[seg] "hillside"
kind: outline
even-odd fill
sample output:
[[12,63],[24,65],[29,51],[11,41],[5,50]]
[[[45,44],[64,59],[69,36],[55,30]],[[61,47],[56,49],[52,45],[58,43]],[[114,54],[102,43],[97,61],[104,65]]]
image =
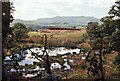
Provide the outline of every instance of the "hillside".
[[13,21],[12,26],[14,23],[18,23],[19,22],[24,24],[28,27],[30,27],[34,29],[47,28],[52,26],[53,27],[71,27],[87,25],[88,22],[99,22],[99,19],[94,17],[86,16],[55,16],[57,17],[47,18],[40,18],[35,20],[29,21],[24,20],[16,19]]

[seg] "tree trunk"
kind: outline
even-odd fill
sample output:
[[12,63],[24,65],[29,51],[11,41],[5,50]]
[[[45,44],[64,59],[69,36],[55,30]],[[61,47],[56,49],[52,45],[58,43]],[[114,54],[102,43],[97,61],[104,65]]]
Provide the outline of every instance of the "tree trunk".
[[104,77],[103,66],[102,53],[102,49],[100,49],[100,57],[99,55],[100,62],[100,66],[101,76],[101,80],[104,81]]
[[105,77],[103,70],[103,61],[102,56],[103,44],[103,38],[101,36],[101,40],[100,49],[100,56],[99,54],[100,65],[101,77],[101,81],[104,81],[104,77],[105,79],[104,75]]
[[4,59],[5,57],[3,47],[2,50],[2,79],[3,81],[7,81],[7,78],[4,65]]

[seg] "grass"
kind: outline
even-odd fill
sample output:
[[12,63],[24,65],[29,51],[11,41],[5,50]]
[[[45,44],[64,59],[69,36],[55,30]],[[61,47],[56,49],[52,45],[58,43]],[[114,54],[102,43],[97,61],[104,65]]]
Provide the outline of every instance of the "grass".
[[72,32],[65,32],[58,35],[55,35],[55,37],[57,37],[69,39],[80,39],[80,37],[86,32],[84,31],[74,31]]
[[[53,30],[49,33],[42,32],[30,31],[28,34],[29,37],[38,36],[42,36],[43,34],[47,34],[48,36],[52,36],[53,35],[55,37],[69,37],[67,38],[72,37],[79,37],[86,32],[85,30],[73,31],[75,30],[70,31],[60,32],[52,32]],[[62,29],[61,31],[63,31]],[[47,30],[46,29],[46,31],[47,31]]]
[[28,34],[29,37],[37,36],[41,36],[41,33],[32,31],[31,30]]
[[[40,41],[40,37],[41,37],[45,34],[46,34],[48,38],[48,42],[51,43],[57,44],[58,43],[61,45],[68,41],[73,41],[71,42],[77,43],[81,40],[80,39],[83,35],[84,34],[86,33],[86,30],[84,29],[80,30],[77,30],[79,31],[73,30],[45,30],[45,32],[40,31],[38,32],[34,31],[30,31],[28,34],[30,39],[33,39],[33,41],[37,41],[39,42]],[[37,39],[35,40],[35,36]]]

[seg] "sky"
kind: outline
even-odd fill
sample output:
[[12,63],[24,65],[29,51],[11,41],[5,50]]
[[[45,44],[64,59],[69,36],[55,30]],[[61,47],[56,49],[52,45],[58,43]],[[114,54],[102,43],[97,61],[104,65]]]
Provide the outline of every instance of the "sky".
[[100,19],[101,18],[107,15],[107,14],[110,9],[110,7],[114,4],[115,0],[9,0],[14,3],[15,9],[16,10],[13,15],[15,19],[32,20],[33,20],[41,18],[49,18],[57,16],[92,16]]

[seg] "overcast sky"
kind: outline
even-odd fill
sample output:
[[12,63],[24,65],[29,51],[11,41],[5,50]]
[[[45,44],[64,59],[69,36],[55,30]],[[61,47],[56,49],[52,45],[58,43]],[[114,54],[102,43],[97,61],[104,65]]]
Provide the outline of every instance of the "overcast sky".
[[34,20],[40,18],[48,18],[58,16],[93,16],[99,18],[104,17],[108,12],[111,6],[114,4],[115,0],[9,0],[15,3],[14,4],[16,11],[14,13],[14,18],[17,19],[30,20]]

